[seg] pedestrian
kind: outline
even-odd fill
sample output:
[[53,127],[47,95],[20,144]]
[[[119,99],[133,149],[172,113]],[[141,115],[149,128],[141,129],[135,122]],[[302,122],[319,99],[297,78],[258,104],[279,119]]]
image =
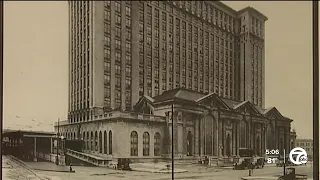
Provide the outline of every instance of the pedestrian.
[[70,164],[70,172],[72,172],[73,171],[71,162]]

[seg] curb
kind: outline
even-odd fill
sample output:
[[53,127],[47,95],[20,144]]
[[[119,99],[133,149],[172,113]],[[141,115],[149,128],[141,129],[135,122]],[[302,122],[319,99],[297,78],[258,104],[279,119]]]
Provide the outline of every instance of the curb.
[[[159,173],[160,175],[160,173],[165,174],[171,174],[172,172],[171,170],[167,171],[169,170],[149,170],[145,168],[132,168],[132,171],[141,172],[155,173]],[[174,171],[174,174],[178,174],[187,172],[189,171],[186,170],[182,171]]]
[[71,173],[75,173],[75,171],[61,171],[57,170],[43,169],[33,168],[27,165],[21,160],[11,155],[9,156],[7,156],[17,162],[30,171],[34,174],[37,174],[32,170],[45,171],[56,172]]
[[44,169],[32,168],[33,170],[44,171],[54,172],[67,173],[75,173],[74,169],[73,171],[66,171],[58,170]]
[[7,156],[7,157],[20,165],[24,168],[29,171],[35,176],[41,180],[45,180],[46,179],[41,177],[36,173],[28,166],[19,159],[11,155]]

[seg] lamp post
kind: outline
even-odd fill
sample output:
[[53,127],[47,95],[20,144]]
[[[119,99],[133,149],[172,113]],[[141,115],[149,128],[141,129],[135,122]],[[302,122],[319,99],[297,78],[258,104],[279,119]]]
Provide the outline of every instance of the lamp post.
[[[62,148],[61,148],[63,153],[64,153],[65,148],[65,144],[64,141],[65,137],[64,136],[60,136],[61,142],[61,144]],[[63,154],[63,155],[64,155],[65,154]]]
[[56,165],[59,165],[59,123],[60,119],[58,119],[57,130],[57,139],[56,137],[57,141],[57,145],[56,156],[57,154],[56,159]]
[[174,179],[174,107],[172,103],[171,110],[171,119],[172,127],[171,129],[172,133],[171,131],[172,136],[171,140],[172,148],[171,147],[172,151],[170,152],[172,153],[171,157],[172,155],[172,168],[171,166],[172,172],[172,179]]

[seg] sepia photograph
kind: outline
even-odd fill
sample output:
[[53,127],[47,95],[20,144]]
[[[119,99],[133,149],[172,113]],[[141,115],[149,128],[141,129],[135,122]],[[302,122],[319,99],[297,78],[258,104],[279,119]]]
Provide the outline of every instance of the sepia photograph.
[[313,1],[20,1],[5,1],[3,6],[3,117],[1,150],[2,154],[2,179],[7,180],[164,180],[258,180],[311,180],[320,178],[314,176],[314,161],[318,161],[318,154],[314,159],[313,50]]

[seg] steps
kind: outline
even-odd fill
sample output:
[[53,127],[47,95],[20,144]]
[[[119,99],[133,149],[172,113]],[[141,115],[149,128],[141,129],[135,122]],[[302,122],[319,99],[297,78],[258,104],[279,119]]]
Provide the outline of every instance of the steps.
[[107,167],[109,166],[111,161],[112,161],[112,158],[110,157],[97,156],[95,155],[85,153],[76,151],[70,149],[66,149],[66,155],[67,155],[74,158],[85,162],[95,166]]

